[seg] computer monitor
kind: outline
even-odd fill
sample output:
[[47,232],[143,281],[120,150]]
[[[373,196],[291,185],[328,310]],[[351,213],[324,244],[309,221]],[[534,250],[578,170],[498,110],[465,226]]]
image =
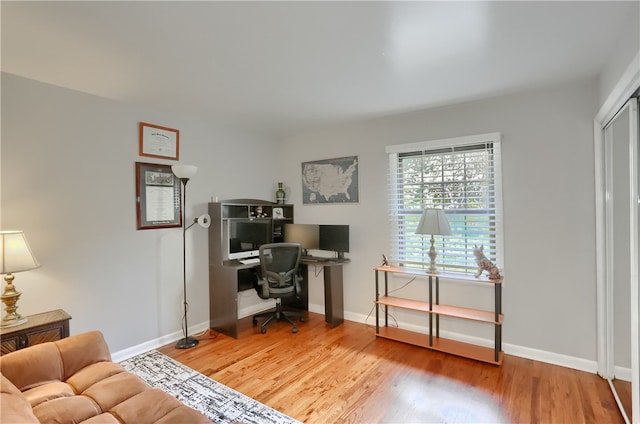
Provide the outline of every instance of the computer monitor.
[[349,225],[319,225],[319,249],[322,250],[337,252],[339,258],[344,258],[344,253],[349,251]]
[[228,227],[228,237],[227,242],[229,259],[241,259],[251,257],[255,257],[259,255],[259,246],[272,242],[271,221],[247,220],[229,220]]
[[307,255],[309,249],[319,249],[319,226],[312,224],[285,224],[284,229],[284,241],[289,242],[300,243],[302,248]]

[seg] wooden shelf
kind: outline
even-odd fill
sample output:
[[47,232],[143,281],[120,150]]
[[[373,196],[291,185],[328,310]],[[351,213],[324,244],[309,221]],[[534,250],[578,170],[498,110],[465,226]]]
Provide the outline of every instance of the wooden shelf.
[[381,296],[375,303],[379,304],[384,305],[425,312],[430,312],[430,303],[411,299],[394,297],[390,296]]
[[381,327],[378,332],[377,336],[434,350],[452,354],[492,364],[499,365],[503,362],[504,355],[502,351],[498,351],[498,361],[495,360],[495,350],[490,348],[443,338],[433,337],[433,345],[429,345],[429,335],[401,329],[394,327]]
[[449,305],[434,304],[431,308],[430,302],[419,301],[411,299],[401,298],[389,296],[381,296],[376,303],[378,304],[435,314],[476,321],[501,325],[504,316],[500,313],[496,322],[495,318],[495,313],[490,311],[481,310]]
[[448,280],[495,284],[501,284],[503,279],[491,280],[483,275],[479,277],[476,277],[472,275],[457,273],[429,273],[428,271],[412,268],[393,266],[377,266],[374,271],[388,272],[390,273],[411,275],[427,277],[437,277]]
[[[375,268],[376,278],[376,308],[383,306],[412,310],[438,317],[444,316],[490,324],[494,326],[494,348],[490,348],[462,342],[436,337],[439,333],[440,319],[430,319],[426,334],[401,329],[393,327],[382,326],[376,321],[376,336],[390,339],[485,362],[500,365],[503,359],[502,344],[502,325],[504,317],[501,311],[502,293],[502,280],[490,280],[485,277],[477,278],[471,275],[444,273],[433,274],[420,270],[401,267],[381,266]],[[467,281],[493,284],[495,302],[493,311],[475,309],[458,306],[434,303],[431,284],[435,283],[437,294],[440,289],[441,280]],[[388,296],[387,277],[388,273],[395,274],[403,274],[429,277],[428,301]],[[380,271],[385,274],[384,296],[380,296],[379,277]],[[387,308],[382,311],[385,324],[387,321]],[[378,317],[379,308],[376,315]]]

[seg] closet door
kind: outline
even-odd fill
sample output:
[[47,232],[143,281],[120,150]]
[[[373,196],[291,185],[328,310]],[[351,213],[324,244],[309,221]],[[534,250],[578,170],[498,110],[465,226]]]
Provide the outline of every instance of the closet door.
[[638,376],[639,371],[638,354],[638,306],[639,302],[638,285],[638,231],[638,108],[637,99],[633,98],[627,103],[605,128],[604,132],[606,193],[605,199],[606,271],[609,340],[608,351],[607,377],[627,422],[640,423]]

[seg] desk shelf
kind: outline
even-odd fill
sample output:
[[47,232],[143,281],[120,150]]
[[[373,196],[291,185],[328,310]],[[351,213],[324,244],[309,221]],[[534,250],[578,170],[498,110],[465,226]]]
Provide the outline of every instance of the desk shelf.
[[[376,336],[416,345],[433,350],[445,352],[492,364],[501,365],[504,356],[501,347],[503,315],[501,311],[501,295],[502,281],[451,273],[431,274],[418,270],[407,269],[400,267],[383,266],[375,268],[376,296]],[[439,303],[440,280],[454,280],[488,284],[493,285],[495,304],[493,311],[475,309],[452,305],[444,305]],[[489,348],[439,337],[439,316],[444,316],[490,324],[494,326],[494,348]],[[388,274],[403,274],[427,277],[429,282],[428,301],[417,300],[392,296],[388,296]],[[417,311],[427,314],[429,319],[428,333],[421,333],[388,326],[388,307]],[[384,273],[384,295],[380,291],[379,272]],[[384,319],[384,326],[380,325],[380,308]],[[434,283],[436,294],[433,293]]]

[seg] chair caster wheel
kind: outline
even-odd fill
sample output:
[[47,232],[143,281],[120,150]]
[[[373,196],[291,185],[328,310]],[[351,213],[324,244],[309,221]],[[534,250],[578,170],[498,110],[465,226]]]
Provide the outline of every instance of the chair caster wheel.
[[267,329],[265,328],[261,328],[260,331],[263,335],[264,334],[267,332]]
[[297,333],[298,331],[297,327],[295,327],[292,329],[292,333]]
[[306,320],[306,318],[304,317],[300,317],[300,322],[305,322]]
[[253,318],[252,322],[254,326],[257,325],[257,319]]

